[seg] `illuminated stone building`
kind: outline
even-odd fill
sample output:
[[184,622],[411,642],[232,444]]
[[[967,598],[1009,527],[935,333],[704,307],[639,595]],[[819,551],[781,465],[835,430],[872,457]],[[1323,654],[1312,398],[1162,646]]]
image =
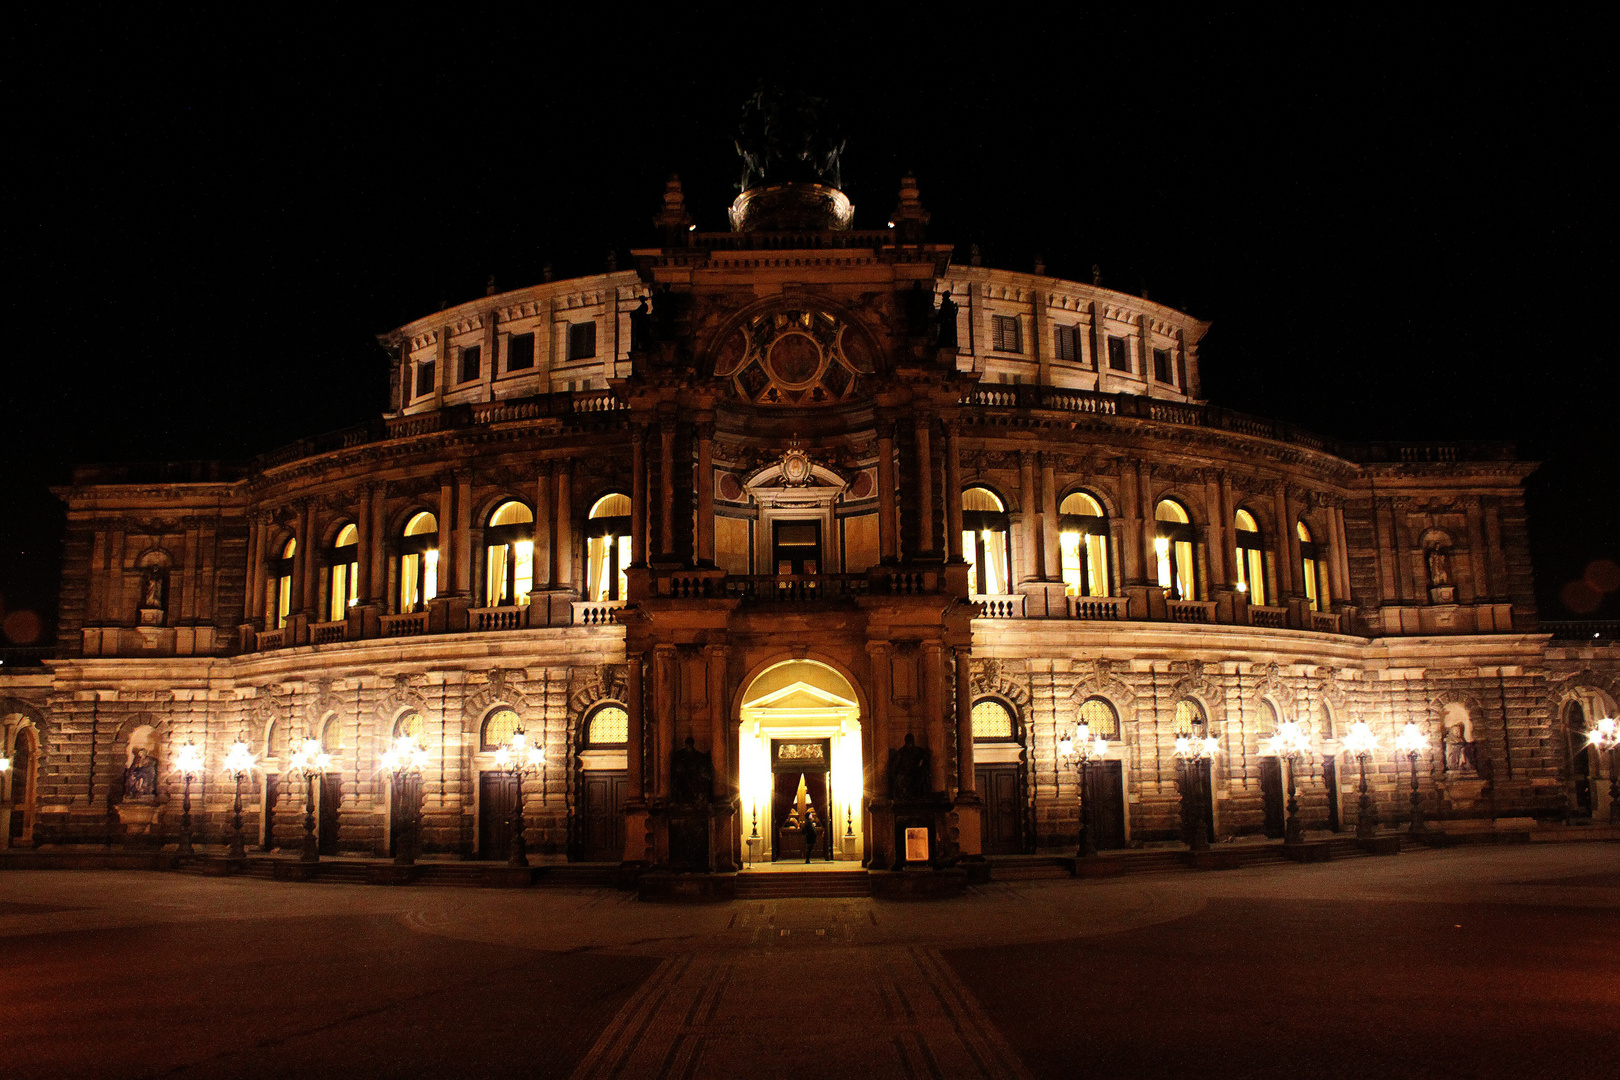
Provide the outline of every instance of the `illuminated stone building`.
[[1423,810],[1435,821],[1608,813],[1578,732],[1617,706],[1608,650],[1555,647],[1536,628],[1521,481],[1532,469],[1500,445],[1349,444],[1205,403],[1200,392],[1199,319],[1099,284],[952,262],[908,177],[881,228],[854,229],[852,206],[826,175],[748,184],[722,232],[698,229],[673,178],[636,268],[491,294],[426,316],[383,336],[393,358],[392,408],[372,423],[299,442],[246,463],[86,466],[59,493],[69,509],[57,659],[0,677],[0,721],[14,768],[3,784],[11,845],[174,839],[178,807],[175,748],[194,740],[210,763],[196,790],[202,839],[221,840],[230,793],[217,764],[238,737],[261,759],[247,791],[249,838],[265,849],[298,843],[305,788],[284,771],[291,739],[319,738],[333,761],[317,797],[323,851],[386,854],[403,819],[378,764],[397,735],[416,736],[430,756],[418,787],[424,853],[505,858],[514,782],[494,757],[519,724],[546,749],[545,767],[524,782],[528,850],[540,858],[720,872],[804,850],[790,824],[808,802],[822,827],[813,853],[885,870],[904,856],[905,829],[923,829],[935,864],[1071,848],[1078,832],[1077,773],[1059,762],[1058,745],[1083,718],[1108,746],[1087,779],[1086,819],[1100,847],[1181,837],[1176,735],[1205,733],[1219,742],[1200,807],[1218,839],[1281,832],[1283,784],[1270,741],[1280,723],[1298,720],[1313,745],[1296,772],[1307,830],[1355,826],[1355,764],[1340,742],[1350,724],[1366,720],[1380,741],[1370,761],[1381,820],[1404,819],[1410,766],[1391,747],[1408,720],[1427,738],[1417,777]]

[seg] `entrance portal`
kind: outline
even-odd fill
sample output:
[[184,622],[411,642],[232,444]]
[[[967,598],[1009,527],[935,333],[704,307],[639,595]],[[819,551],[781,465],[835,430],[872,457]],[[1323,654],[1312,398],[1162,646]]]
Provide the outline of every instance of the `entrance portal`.
[[745,692],[739,735],[739,776],[741,781],[743,850],[749,862],[806,858],[804,820],[811,819],[816,834],[809,855],[814,860],[862,860],[864,849],[862,732],[855,692],[846,679],[831,667],[812,661],[796,660],[776,665],[761,673]]

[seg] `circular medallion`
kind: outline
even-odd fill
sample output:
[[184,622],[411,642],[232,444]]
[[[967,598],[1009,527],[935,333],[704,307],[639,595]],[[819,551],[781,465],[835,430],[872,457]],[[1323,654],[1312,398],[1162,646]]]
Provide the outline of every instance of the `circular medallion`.
[[719,483],[720,494],[722,498],[731,501],[738,501],[743,496],[743,488],[735,476],[729,472],[721,475]]
[[801,450],[793,449],[784,454],[781,460],[781,469],[784,480],[791,486],[801,486],[808,482],[811,474],[811,464],[807,456]]
[[806,387],[814,380],[822,365],[822,350],[818,343],[806,334],[791,332],[781,336],[771,345],[768,356],[769,367],[778,382],[785,387],[796,389]]

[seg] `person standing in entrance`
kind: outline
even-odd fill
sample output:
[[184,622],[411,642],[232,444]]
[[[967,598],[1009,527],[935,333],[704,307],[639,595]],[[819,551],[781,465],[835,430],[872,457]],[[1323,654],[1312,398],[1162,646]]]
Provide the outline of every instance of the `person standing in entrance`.
[[808,807],[804,817],[801,831],[804,838],[806,855],[804,860],[808,864],[810,860],[817,834],[815,813],[813,807]]

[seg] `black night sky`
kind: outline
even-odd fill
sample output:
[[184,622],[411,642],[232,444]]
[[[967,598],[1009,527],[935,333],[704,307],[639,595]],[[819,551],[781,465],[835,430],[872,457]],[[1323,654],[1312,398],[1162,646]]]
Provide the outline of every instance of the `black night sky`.
[[[0,422],[0,605],[53,615],[61,513],[46,490],[75,462],[244,456],[379,413],[388,371],[374,335],[449,303],[537,281],[548,262],[559,278],[602,271],[608,251],[649,244],[664,177],[678,171],[701,229],[720,229],[740,168],[731,141],[743,100],[762,78],[827,95],[848,138],[844,177],[861,227],[886,221],[902,170],[915,169],[936,239],[981,246],[985,264],[1027,270],[1038,252],[1054,274],[1142,292],[1215,323],[1201,350],[1208,399],[1345,438],[1508,438],[1544,467],[1530,482],[1532,534],[1543,618],[1572,618],[1559,596],[1593,559],[1620,557],[1614,449],[1615,134],[1614,28],[1547,13],[1511,23],[1276,15],[1043,20],[1032,8],[972,9],[954,26],[936,9],[913,8],[925,26],[870,17],[749,31],[738,9],[669,9],[653,23],[568,24],[458,8],[454,18],[385,25],[299,20],[222,24],[139,8],[10,21],[2,82],[10,131],[3,220],[8,348]],[[1614,595],[1597,614],[1620,618]]]

